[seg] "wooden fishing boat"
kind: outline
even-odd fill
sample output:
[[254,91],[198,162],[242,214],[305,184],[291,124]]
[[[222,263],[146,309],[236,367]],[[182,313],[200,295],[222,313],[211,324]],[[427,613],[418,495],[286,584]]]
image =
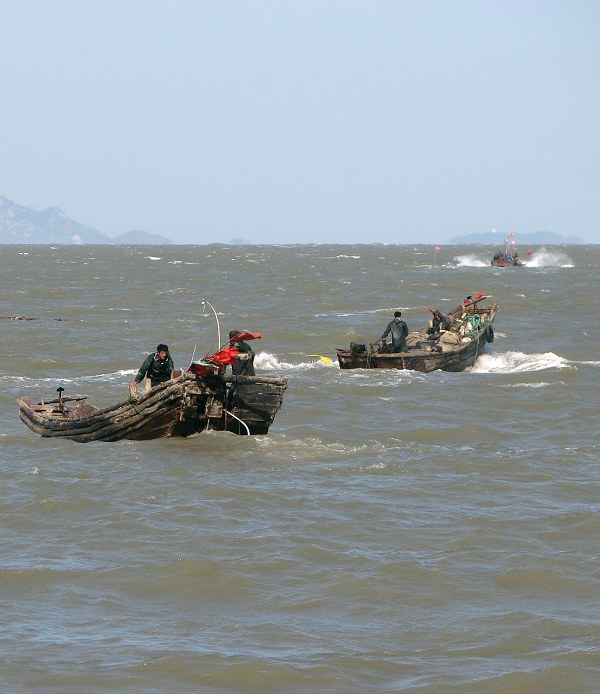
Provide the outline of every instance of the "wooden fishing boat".
[[480,294],[466,300],[447,314],[452,327],[442,333],[438,340],[432,341],[428,333],[429,325],[423,327],[420,331],[409,333],[406,339],[406,350],[402,352],[387,352],[385,344],[377,343],[368,345],[352,343],[349,350],[337,349],[338,362],[341,369],[395,369],[428,372],[439,370],[459,372],[473,365],[486,344],[494,339],[492,324],[498,308],[495,302],[484,307],[480,302],[488,298]]
[[492,257],[491,265],[495,267],[522,267],[523,265],[517,254],[510,254],[499,252]]
[[515,245],[515,241],[510,242],[516,235],[514,231],[510,231],[505,240],[504,249],[495,253],[491,261],[491,266],[498,267],[521,267],[524,265],[519,258]]
[[33,431],[43,437],[61,437],[80,442],[129,440],[143,440],[170,437],[186,437],[205,430],[229,431],[241,435],[266,434],[282,404],[287,378],[278,376],[235,376],[211,372],[200,375],[186,371],[174,371],[171,380],[151,388],[148,392],[138,395],[131,394],[129,398],[110,407],[100,409],[88,404],[86,396],[62,397],[61,387],[57,399],[33,404],[27,396],[18,399],[20,419]]
[[[278,376],[256,376],[252,365],[254,354],[250,348],[240,350],[245,340],[261,339],[261,333],[231,331],[229,340],[215,352],[198,361],[194,361],[195,347],[190,365],[186,371],[174,370],[169,380],[154,386],[142,394],[130,387],[128,399],[103,409],[90,405],[86,396],[63,397],[63,387],[57,388],[59,398],[34,404],[28,397],[17,398],[20,419],[33,431],[43,437],[62,437],[80,442],[130,440],[143,440],[172,437],[185,437],[207,430],[227,431],[243,435],[266,434],[283,402],[283,394],[287,387],[287,378]],[[219,345],[221,332],[217,313],[210,303],[203,299],[202,306],[209,306],[215,316]],[[226,374],[227,366],[232,366],[233,374]],[[238,368],[243,361],[246,366]]]

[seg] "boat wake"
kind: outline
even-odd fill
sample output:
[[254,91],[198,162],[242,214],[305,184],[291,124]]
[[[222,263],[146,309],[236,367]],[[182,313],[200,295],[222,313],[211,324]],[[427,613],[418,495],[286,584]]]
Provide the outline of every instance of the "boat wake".
[[332,356],[323,355],[325,359],[332,359],[332,363],[327,363],[317,356],[311,357],[305,354],[302,358],[307,360],[299,363],[293,363],[284,361],[272,354],[265,352],[261,352],[255,356],[254,364],[257,370],[277,371],[288,370],[305,370],[317,368],[333,368],[338,369],[339,365]]
[[[574,263],[568,255],[562,252],[547,250],[545,247],[521,258],[524,267],[537,268],[570,268],[574,267]],[[453,259],[457,262],[457,267],[488,267],[490,264],[489,260],[483,260],[475,254],[457,256]]]
[[542,248],[526,257],[523,261],[524,266],[529,267],[542,267],[540,268],[550,267],[569,268],[574,267],[573,261],[564,253],[556,251],[550,251],[544,248]]
[[472,254],[468,255],[459,256],[455,257],[458,267],[486,267],[490,265],[490,261],[484,261]]
[[472,368],[470,373],[513,373],[532,372],[550,369],[554,369],[571,368],[571,363],[567,360],[551,352],[534,354],[527,354],[520,352],[510,351],[504,353],[486,354],[480,355],[476,362]]

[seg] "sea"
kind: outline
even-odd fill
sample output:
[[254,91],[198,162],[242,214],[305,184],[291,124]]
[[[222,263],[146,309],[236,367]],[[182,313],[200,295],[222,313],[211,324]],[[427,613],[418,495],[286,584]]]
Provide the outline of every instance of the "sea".
[[[6,245],[0,247],[0,323],[3,367],[0,373],[0,692],[7,693],[87,693],[510,694],[595,694],[600,691],[600,323],[598,305],[600,245],[518,248],[525,267],[492,268],[493,247],[323,243],[319,245],[73,246]],[[129,383],[147,355],[166,342],[178,368],[215,351],[231,329],[261,333],[254,344],[256,373],[288,377],[283,405],[267,435],[250,437],[211,431],[180,439],[84,443],[38,437],[19,421],[17,398],[24,395],[36,400],[83,395],[100,408],[127,399]],[[472,367],[461,373],[339,369],[335,349],[377,340],[398,308],[412,331],[427,323],[432,307],[445,312],[479,291],[498,304],[494,337]]]

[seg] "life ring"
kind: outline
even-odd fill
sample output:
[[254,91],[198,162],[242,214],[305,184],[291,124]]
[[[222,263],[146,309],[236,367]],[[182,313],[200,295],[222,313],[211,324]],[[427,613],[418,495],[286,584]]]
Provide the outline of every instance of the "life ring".
[[494,332],[491,323],[488,323],[488,324],[485,329],[485,336],[486,342],[491,343],[494,341]]

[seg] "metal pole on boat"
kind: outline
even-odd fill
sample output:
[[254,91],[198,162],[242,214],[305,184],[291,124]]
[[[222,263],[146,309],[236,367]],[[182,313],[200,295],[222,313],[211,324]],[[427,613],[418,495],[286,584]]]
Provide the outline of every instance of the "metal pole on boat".
[[[207,301],[206,299],[202,299],[202,313],[205,314],[206,312],[206,305],[210,308],[214,315],[217,323],[217,353],[221,348],[221,326],[219,322],[219,317],[212,304]],[[192,360],[193,362],[196,355],[196,347],[198,346],[198,342],[194,346],[194,350],[192,353]]]

